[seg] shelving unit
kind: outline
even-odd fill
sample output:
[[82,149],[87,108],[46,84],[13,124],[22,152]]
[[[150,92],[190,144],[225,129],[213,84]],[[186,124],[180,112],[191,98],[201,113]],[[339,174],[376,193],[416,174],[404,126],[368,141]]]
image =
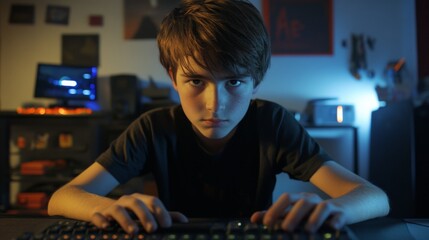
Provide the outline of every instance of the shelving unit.
[[108,134],[105,130],[109,122],[109,115],[22,115],[11,112],[1,112],[0,117],[0,181],[0,212],[15,214],[45,214],[47,201],[52,193],[58,188],[70,180],[93,162],[98,155],[107,147],[107,142],[103,141]]

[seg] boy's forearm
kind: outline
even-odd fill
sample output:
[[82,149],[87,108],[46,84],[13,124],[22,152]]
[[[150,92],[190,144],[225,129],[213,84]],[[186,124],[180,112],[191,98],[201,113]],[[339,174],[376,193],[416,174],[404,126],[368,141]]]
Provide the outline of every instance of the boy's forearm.
[[93,214],[98,210],[103,209],[112,204],[114,200],[106,197],[93,194],[85,191],[77,187],[73,186],[66,185],[55,192],[52,196],[49,202],[48,209],[48,214],[52,216],[56,215],[76,219],[87,221],[90,221]]
[[351,224],[373,218],[387,215],[390,209],[387,195],[383,191],[377,187],[371,184],[363,184],[350,192],[340,197],[329,200],[330,201],[344,209],[347,217],[347,224]]

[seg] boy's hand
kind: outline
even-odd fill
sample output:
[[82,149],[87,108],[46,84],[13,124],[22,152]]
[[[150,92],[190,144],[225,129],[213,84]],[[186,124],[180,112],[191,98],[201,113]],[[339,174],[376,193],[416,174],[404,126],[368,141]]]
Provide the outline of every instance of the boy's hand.
[[158,228],[158,224],[162,227],[169,227],[172,225],[172,221],[187,222],[188,220],[186,216],[178,212],[168,212],[162,202],[157,197],[135,193],[130,195],[125,195],[121,197],[108,207],[100,211],[96,212],[92,215],[91,222],[98,227],[102,228],[106,228],[112,220],[116,221],[125,231],[131,234],[138,232],[138,227],[133,219],[134,215],[141,223],[145,231],[152,232]]
[[309,193],[283,193],[273,205],[266,211],[255,212],[251,217],[251,222],[258,223],[262,223],[269,227],[279,227],[286,231],[294,231],[300,224],[304,224],[305,230],[312,232],[317,231],[326,221],[326,224],[334,229],[340,229],[346,224],[346,217],[342,209],[328,200],[321,199],[317,194]]

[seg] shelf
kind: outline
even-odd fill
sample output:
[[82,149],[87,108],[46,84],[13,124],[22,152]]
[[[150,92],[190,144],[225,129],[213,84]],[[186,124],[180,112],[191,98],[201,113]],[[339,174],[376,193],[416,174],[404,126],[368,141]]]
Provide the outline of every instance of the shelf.
[[47,211],[47,209],[17,209],[13,207],[12,209],[6,211],[5,214],[8,215],[12,215],[29,216],[48,216]]
[[58,181],[62,182],[71,180],[72,178],[76,176],[84,170],[83,166],[79,168],[78,167],[74,167],[68,166],[67,169],[51,171],[44,174],[38,175],[23,175],[21,174],[19,169],[12,169],[10,181],[27,181],[48,182],[58,182]]
[[18,153],[22,154],[23,153],[36,153],[51,152],[55,153],[74,152],[84,152],[88,150],[88,148],[85,144],[85,146],[81,146],[68,148],[59,148],[49,147],[42,149],[21,149]]
[[28,175],[24,176],[20,175],[12,175],[10,180],[16,182],[35,182],[33,181],[42,182],[53,182],[51,183],[60,182],[66,182],[71,180],[74,176],[64,176],[54,175],[50,176],[44,175]]
[[[106,127],[114,125],[110,115],[62,116],[44,116],[9,114],[0,113],[0,159],[0,210],[4,213],[17,214],[42,215],[46,213],[46,209],[26,209],[21,206],[17,205],[17,194],[25,192],[44,192],[50,194],[82,172],[87,167],[107,148],[110,141],[107,141],[110,133]],[[35,173],[41,175],[21,175],[21,165],[24,173]],[[25,164],[38,160],[40,163]],[[49,161],[53,161],[59,164],[50,164]]]

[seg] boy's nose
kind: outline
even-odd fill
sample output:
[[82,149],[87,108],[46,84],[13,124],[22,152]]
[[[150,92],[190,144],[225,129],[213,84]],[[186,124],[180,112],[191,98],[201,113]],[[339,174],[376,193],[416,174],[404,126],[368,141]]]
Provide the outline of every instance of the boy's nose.
[[207,88],[206,97],[206,109],[209,111],[213,112],[217,112],[220,110],[224,109],[225,107],[221,100],[221,91],[223,91],[216,86],[213,86],[208,89]]

